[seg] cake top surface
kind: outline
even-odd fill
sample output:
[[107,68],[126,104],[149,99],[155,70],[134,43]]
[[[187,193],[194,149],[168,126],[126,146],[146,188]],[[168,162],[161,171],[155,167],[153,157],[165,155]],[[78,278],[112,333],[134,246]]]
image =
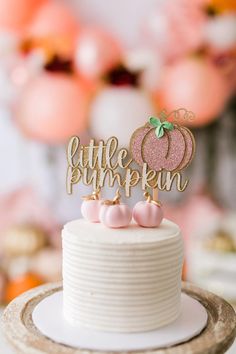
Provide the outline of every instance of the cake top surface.
[[70,237],[75,240],[76,238],[80,241],[99,243],[114,244],[139,244],[148,243],[165,242],[176,237],[180,236],[180,230],[178,226],[174,223],[166,219],[163,220],[161,224],[158,228],[147,228],[141,227],[134,223],[130,223],[129,227],[116,229],[112,228],[108,228],[100,223],[92,223],[87,221],[83,219],[79,219],[68,222],[64,227],[63,232],[63,237]]

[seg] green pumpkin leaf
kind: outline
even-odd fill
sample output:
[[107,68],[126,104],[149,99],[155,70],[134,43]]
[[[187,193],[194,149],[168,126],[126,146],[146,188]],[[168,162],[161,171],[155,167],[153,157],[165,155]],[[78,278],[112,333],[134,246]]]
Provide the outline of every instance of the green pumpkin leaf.
[[171,123],[167,121],[165,121],[162,123],[164,128],[171,131],[172,130],[174,129],[174,125]]
[[155,130],[155,133],[158,139],[162,137],[163,137],[164,133],[164,130],[163,125],[159,125]]
[[154,117],[150,117],[149,122],[153,127],[157,127],[161,125],[161,123],[160,119]]

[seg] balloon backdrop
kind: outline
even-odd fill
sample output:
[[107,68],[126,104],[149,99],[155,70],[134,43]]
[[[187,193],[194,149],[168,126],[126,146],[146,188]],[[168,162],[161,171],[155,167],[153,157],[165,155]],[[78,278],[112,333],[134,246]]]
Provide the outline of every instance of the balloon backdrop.
[[155,113],[153,106],[149,97],[145,92],[140,89],[131,87],[112,87],[112,86],[104,89],[96,96],[92,104],[90,113],[91,135],[98,139],[107,139],[114,134],[119,140],[120,146],[128,146],[132,133],[139,125],[143,125],[146,121],[147,117]]
[[204,27],[206,20],[206,16],[199,3],[187,0],[176,0],[174,1],[166,1],[159,4],[157,9],[150,14],[146,21],[144,28],[145,34],[155,47],[157,52],[168,59],[172,59],[197,49],[202,44]]
[[215,17],[209,20],[206,26],[205,33],[206,40],[208,44],[214,48],[221,50],[228,50],[233,48],[236,44],[236,15],[231,14],[227,13],[222,15]]
[[87,95],[80,82],[72,76],[60,73],[43,73],[32,81],[23,91],[16,109],[16,122],[24,134],[31,138],[40,140],[49,143],[59,143],[64,142],[73,134],[79,134],[85,130],[87,124],[86,119],[86,109]]
[[88,79],[96,79],[107,71],[114,67],[121,59],[121,49],[117,41],[108,33],[97,28],[88,28],[81,31],[79,36],[75,56],[75,65],[79,73],[83,76]]
[[18,31],[22,31],[29,22],[36,11],[41,4],[47,0],[0,0],[0,28],[5,30]]
[[48,43],[56,42],[56,46],[61,50],[71,55],[74,49],[75,43],[76,38],[79,26],[77,21],[73,14],[65,4],[64,6],[61,2],[55,1],[50,1],[41,6],[32,21],[27,31],[27,36],[34,38],[39,38],[50,41]]
[[227,98],[227,87],[226,82],[220,71],[212,64],[208,61],[202,58],[188,58],[180,61],[167,68],[164,76],[163,77],[160,105],[168,111],[174,110],[178,107],[183,107],[193,112],[196,116],[195,120],[188,121],[184,120],[184,125],[201,126],[209,123],[216,119],[223,109]]

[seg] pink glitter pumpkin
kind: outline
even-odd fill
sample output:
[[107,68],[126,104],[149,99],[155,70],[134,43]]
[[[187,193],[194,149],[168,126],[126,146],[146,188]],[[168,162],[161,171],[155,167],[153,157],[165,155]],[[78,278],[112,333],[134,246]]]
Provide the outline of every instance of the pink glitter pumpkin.
[[84,199],[81,206],[81,212],[83,217],[87,220],[94,223],[100,222],[99,217],[100,210],[102,202],[103,201],[99,199],[99,190],[98,190],[89,195],[82,198]]
[[149,193],[145,192],[144,195],[146,197],[146,201],[141,201],[137,203],[134,207],[133,212],[133,217],[136,223],[141,226],[150,228],[153,227],[158,227],[161,223],[163,219],[163,211],[160,203],[153,200],[149,194]]
[[[164,129],[162,137],[157,137],[156,132],[156,126],[152,126],[150,123],[138,129],[132,135],[130,143],[130,150],[133,158],[141,167],[145,162],[151,170],[159,171],[163,169],[167,171],[178,171],[186,167],[191,161],[194,155],[195,147],[194,138],[190,130],[184,127],[176,125],[172,126],[171,130]],[[162,122],[158,119],[153,118],[160,123],[157,124],[161,125],[169,122]]]
[[117,190],[115,198],[114,197],[113,201],[107,200],[103,202],[103,204],[100,209],[100,213],[99,216],[101,223],[110,228],[123,228],[128,226],[129,225],[132,218],[132,212],[128,205],[122,204],[120,204],[120,195],[118,191]]

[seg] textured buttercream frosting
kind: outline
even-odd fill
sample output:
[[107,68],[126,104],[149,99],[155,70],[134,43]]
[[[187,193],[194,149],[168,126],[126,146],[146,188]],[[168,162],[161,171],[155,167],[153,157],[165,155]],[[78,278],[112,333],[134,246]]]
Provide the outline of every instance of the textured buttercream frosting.
[[139,332],[153,330],[172,322],[179,316],[181,308],[180,300],[181,290],[181,275],[183,259],[183,243],[179,228],[176,224],[164,219],[159,228],[143,228],[135,224],[123,229],[114,229],[108,228],[98,223],[91,223],[82,219],[66,223],[62,232],[63,246],[63,309],[65,318],[72,324],[103,331],[124,332]]

